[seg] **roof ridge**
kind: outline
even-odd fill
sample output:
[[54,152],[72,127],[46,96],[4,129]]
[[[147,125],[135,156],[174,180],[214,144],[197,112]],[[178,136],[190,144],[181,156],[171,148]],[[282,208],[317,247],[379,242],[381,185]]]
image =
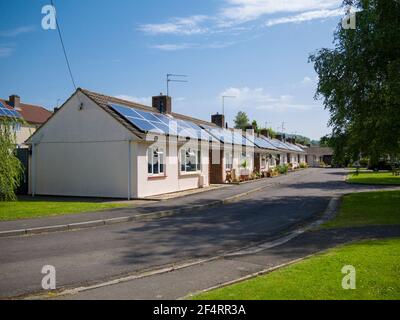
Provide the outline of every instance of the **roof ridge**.
[[[99,98],[105,104],[110,102],[113,103],[120,103],[128,107],[142,109],[149,112],[154,112],[154,109],[150,106],[119,98],[99,93],[86,89],[82,88],[78,88],[78,90],[88,95],[93,98],[99,103]],[[195,122],[209,125],[214,126],[214,124],[205,120],[194,118],[190,116],[185,115],[178,113],[172,112],[171,114],[172,116],[182,120],[186,120]]]
[[[118,101],[124,104],[127,104],[128,107],[132,107],[129,105],[132,105],[134,107],[136,107],[148,109],[152,109],[152,107],[139,103],[132,101],[127,100],[104,94],[92,91],[87,89],[81,88],[79,87],[77,90],[82,92],[91,96],[98,96],[103,98],[104,99],[109,100],[113,100]],[[110,101],[108,102],[112,102],[114,101]]]

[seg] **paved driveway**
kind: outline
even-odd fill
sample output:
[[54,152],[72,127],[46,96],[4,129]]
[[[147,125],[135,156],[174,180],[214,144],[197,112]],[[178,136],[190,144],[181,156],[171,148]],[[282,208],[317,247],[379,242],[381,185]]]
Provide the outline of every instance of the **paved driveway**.
[[310,169],[285,177],[280,186],[269,188],[228,205],[182,215],[145,222],[136,222],[75,231],[45,234],[33,236],[0,239],[0,297],[12,296],[29,293],[41,290],[41,268],[45,265],[54,265],[57,271],[57,286],[73,286],[100,281],[141,270],[201,257],[208,257],[232,250],[279,235],[282,231],[304,222],[323,212],[330,198],[334,195],[355,190],[369,188],[350,186],[342,182],[346,171],[333,169]]

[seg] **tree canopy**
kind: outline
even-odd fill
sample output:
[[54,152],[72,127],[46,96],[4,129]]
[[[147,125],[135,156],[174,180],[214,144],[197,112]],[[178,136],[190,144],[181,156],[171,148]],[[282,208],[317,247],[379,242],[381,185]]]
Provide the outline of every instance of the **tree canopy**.
[[245,112],[239,111],[236,116],[234,120],[234,126],[236,129],[240,129],[244,130],[248,126],[250,121],[246,113]]
[[16,143],[15,142],[15,134],[13,128],[14,122],[8,121],[5,119],[0,119],[0,200],[16,200],[15,191],[19,185],[23,172],[23,167],[21,163],[14,153]]
[[377,162],[379,158],[389,156],[396,159],[400,152],[400,0],[345,0],[343,5],[351,5],[357,9],[355,29],[343,29],[340,23],[334,34],[334,49],[323,48],[311,55],[310,59],[319,77],[316,98],[323,98],[325,107],[330,113],[330,124],[332,128],[332,134],[327,138],[330,146],[334,148],[336,161],[346,158],[356,160],[361,155],[370,157],[372,162]]

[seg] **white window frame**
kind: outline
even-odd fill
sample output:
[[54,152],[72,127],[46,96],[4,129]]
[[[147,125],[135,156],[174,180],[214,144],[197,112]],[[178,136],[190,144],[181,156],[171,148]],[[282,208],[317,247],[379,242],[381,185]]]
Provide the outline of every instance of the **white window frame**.
[[[147,153],[148,175],[151,176],[161,176],[165,175],[165,153],[163,148],[154,146],[152,146],[148,148]],[[158,155],[158,163],[157,165],[158,173],[154,173],[154,162],[155,158],[156,158],[154,154],[156,151]],[[151,167],[148,166],[151,164]],[[150,156],[151,154],[151,158],[150,160]]]
[[268,158],[267,154],[261,154],[260,157],[260,168],[262,169],[266,169],[267,167],[268,162]]
[[[180,150],[180,168],[179,168],[181,173],[189,173],[187,174],[201,172],[201,153],[200,149],[189,147],[182,147]],[[188,159],[187,155],[188,153],[195,157],[195,170],[186,170],[188,169],[187,164],[187,159]]]
[[15,122],[14,124],[13,122],[12,128],[13,126],[13,131],[16,132],[20,132],[22,127],[20,122]]
[[233,169],[233,151],[226,151],[224,152],[225,162],[225,170],[229,171]]

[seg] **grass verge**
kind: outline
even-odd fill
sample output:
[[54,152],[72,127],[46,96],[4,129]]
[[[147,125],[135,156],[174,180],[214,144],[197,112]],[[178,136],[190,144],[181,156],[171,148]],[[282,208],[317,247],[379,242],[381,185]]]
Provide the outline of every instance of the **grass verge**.
[[400,176],[395,176],[390,172],[361,172],[357,175],[353,173],[350,173],[347,179],[348,184],[349,183],[362,184],[366,184],[389,185],[400,185]]
[[400,191],[380,191],[376,192],[354,193],[349,195],[345,195],[336,218],[324,224],[322,228],[354,227],[368,225],[379,225],[400,224]]
[[[241,300],[245,299],[258,300],[282,299],[297,300],[303,299],[318,300],[345,300],[360,299],[364,300],[375,299],[400,299],[400,239],[389,239],[391,240],[367,241],[332,249],[325,253],[312,257],[300,262],[273,272],[269,274],[226,287],[195,296],[194,300],[220,300],[224,299]],[[342,280],[344,276],[341,271],[345,265],[353,265],[356,270],[356,290],[343,290],[342,285]]]
[[13,220],[31,218],[69,214],[103,210],[127,206],[126,204],[116,203],[85,202],[72,202],[64,201],[66,202],[46,201],[23,201],[9,202],[0,202],[0,221]]

